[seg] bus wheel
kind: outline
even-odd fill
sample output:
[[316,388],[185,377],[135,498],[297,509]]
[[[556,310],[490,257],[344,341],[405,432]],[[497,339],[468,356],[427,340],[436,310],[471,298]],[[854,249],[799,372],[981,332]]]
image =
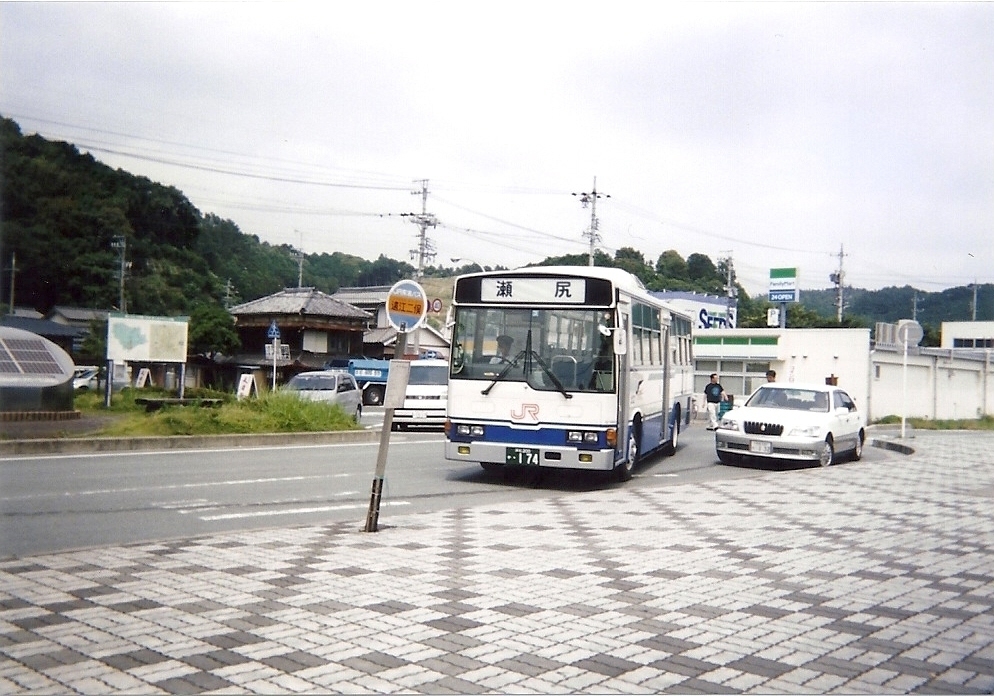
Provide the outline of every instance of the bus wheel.
[[681,415],[679,407],[676,407],[674,411],[673,420],[671,427],[669,443],[667,447],[667,454],[671,456],[675,455],[678,444],[681,419]]
[[639,456],[639,445],[641,437],[641,430],[640,423],[635,421],[629,429],[628,451],[627,455],[623,461],[619,463],[615,470],[616,476],[619,481],[624,482],[628,481],[632,478],[633,472]]

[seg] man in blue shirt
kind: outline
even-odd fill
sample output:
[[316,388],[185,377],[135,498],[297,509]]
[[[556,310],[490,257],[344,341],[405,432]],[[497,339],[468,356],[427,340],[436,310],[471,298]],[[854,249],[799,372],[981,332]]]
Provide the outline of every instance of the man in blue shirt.
[[706,399],[706,408],[709,421],[708,430],[714,431],[718,424],[718,415],[720,403],[725,400],[727,397],[722,386],[718,381],[718,376],[715,372],[710,375],[710,383],[705,387],[704,392]]

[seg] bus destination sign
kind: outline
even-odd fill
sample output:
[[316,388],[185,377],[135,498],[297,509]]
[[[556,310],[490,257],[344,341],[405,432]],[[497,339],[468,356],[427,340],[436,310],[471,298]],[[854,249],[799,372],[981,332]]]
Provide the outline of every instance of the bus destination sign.
[[586,283],[585,279],[567,278],[525,278],[502,277],[498,278],[483,278],[481,285],[481,302],[518,303],[583,304],[586,300]]

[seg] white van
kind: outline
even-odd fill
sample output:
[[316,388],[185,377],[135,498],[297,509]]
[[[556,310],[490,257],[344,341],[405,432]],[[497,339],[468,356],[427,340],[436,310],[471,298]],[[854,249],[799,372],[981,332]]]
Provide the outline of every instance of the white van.
[[393,430],[399,430],[411,427],[442,428],[445,422],[448,381],[448,361],[436,359],[419,359],[411,361],[410,374],[403,407],[395,409],[393,419]]

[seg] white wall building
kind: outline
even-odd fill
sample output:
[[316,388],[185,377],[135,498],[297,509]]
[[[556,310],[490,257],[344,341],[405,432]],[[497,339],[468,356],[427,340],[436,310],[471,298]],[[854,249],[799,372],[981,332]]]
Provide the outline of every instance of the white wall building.
[[718,373],[721,384],[739,403],[766,380],[765,373],[770,369],[777,371],[777,382],[814,382],[824,384],[827,379],[834,379],[864,408],[869,396],[868,384],[870,347],[870,329],[772,329],[718,329],[694,332],[695,391],[702,393],[711,373]]
[[[930,348],[910,347],[906,359],[902,344],[891,343],[871,345],[869,329],[773,329],[700,330],[694,334],[695,390],[703,401],[703,389],[711,373],[717,372],[724,387],[739,403],[764,381],[766,369],[776,370],[779,382],[824,382],[828,378],[835,378],[866,412],[871,422],[889,415],[933,419],[971,419],[994,413],[994,371],[991,348],[981,349]],[[975,338],[984,332],[979,328]]]
[[977,349],[989,349],[994,348],[994,321],[965,321],[963,322],[942,322],[940,347],[947,349],[958,348]]

